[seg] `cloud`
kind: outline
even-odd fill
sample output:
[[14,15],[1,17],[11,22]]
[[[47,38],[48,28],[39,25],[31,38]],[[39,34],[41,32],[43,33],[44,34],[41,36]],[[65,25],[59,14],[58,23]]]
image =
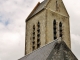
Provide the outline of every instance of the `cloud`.
[[1,4],[0,5],[1,10],[0,8],[0,37],[1,35],[0,40],[0,60],[16,60],[20,58],[24,55],[24,45],[25,41],[24,43],[25,39],[25,18],[26,18],[29,11],[26,6],[24,7],[22,6],[25,6],[20,4],[22,4],[22,0],[21,1],[19,0],[15,1],[17,0],[13,1],[15,0],[0,0]]
[[79,55],[80,47],[80,35],[71,34],[71,39],[72,37],[71,41],[72,39],[72,50],[76,57],[80,60],[80,53]]
[[[0,0],[0,9],[1,7],[0,12],[0,37],[1,35],[0,40],[0,60],[16,60],[24,56],[24,50],[25,46],[24,48],[25,38],[25,20],[26,18],[32,10],[37,3],[38,0],[34,1],[36,0]],[[31,3],[32,2],[34,3]]]
[[[3,32],[2,33],[0,32],[1,33],[0,36],[2,37],[0,38],[0,56],[2,60],[12,60],[13,59],[15,60],[16,57],[18,59],[19,57],[18,56],[22,56],[23,54],[20,54],[22,50],[23,52],[24,48],[23,47],[24,46],[24,35],[23,35],[24,33],[12,33],[12,32],[11,33],[10,32],[5,32],[3,33]],[[20,37],[22,37],[21,39]],[[23,44],[23,45],[22,44]],[[17,56],[17,57],[16,56]],[[17,57],[18,57],[18,58]]]

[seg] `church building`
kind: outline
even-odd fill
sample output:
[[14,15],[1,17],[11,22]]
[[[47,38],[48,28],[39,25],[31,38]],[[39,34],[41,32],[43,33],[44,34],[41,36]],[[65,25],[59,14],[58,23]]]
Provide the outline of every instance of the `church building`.
[[39,1],[37,4],[28,17],[27,16],[26,23],[26,29],[25,38],[26,36],[25,41],[25,56],[19,59],[20,60],[78,60],[71,50],[71,46],[70,33],[69,15],[64,5],[62,0],[44,0],[44,1],[40,3]]

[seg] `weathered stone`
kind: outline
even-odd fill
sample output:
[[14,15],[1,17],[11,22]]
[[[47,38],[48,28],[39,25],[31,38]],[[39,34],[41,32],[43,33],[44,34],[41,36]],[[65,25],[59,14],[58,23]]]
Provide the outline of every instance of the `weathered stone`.
[[54,0],[45,0],[41,3],[38,3],[34,10],[32,12],[26,20],[26,32],[25,47],[25,54],[28,54],[32,52],[33,51],[32,47],[33,45],[32,44],[33,36],[32,38],[33,30],[33,25],[35,25],[35,49],[37,49],[37,23],[40,22],[40,43],[41,43],[40,47],[44,46],[44,45],[49,43],[53,41],[54,39],[54,32],[53,25],[53,21],[56,20],[56,32],[57,30],[56,36],[57,38],[61,37],[58,35],[60,34],[59,29],[59,24],[61,21],[62,25],[62,40],[64,40],[64,41],[67,45],[70,49],[71,48],[70,35],[69,19],[69,16],[63,3],[62,0],[56,0],[58,1]]

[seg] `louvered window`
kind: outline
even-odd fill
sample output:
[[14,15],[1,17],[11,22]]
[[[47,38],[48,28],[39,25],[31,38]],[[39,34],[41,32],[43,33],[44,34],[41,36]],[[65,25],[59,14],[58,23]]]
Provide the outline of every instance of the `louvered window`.
[[40,22],[38,22],[37,25],[37,48],[39,48],[41,44],[40,39]]
[[53,31],[54,37],[53,35],[55,41],[56,38],[57,39],[56,33],[57,35],[56,26],[56,20],[54,20],[53,23]]

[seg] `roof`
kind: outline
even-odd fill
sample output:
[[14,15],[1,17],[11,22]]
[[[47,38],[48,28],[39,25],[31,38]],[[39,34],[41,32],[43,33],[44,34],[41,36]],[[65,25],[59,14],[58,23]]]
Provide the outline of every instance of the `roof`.
[[49,54],[53,48],[54,44],[55,46],[56,41],[54,42],[53,42],[45,46],[34,51],[30,54],[25,56],[19,60],[26,60],[24,59],[29,60],[46,60],[46,59],[49,55]]
[[29,19],[42,10],[43,10],[48,2],[48,0],[44,0],[44,1],[40,3],[39,1],[38,3],[32,11],[26,20],[27,21]]
[[[32,11],[29,15],[26,20],[27,21],[38,13],[43,10],[44,10],[44,9],[47,5],[49,1],[52,1],[50,0],[44,0],[44,1],[40,3],[41,2],[38,2],[34,9]],[[62,3],[67,14],[69,16],[68,12],[67,11],[63,2]]]
[[67,46],[64,41],[61,41],[60,43],[56,40],[40,48],[25,56],[18,60],[78,60],[72,52]]

